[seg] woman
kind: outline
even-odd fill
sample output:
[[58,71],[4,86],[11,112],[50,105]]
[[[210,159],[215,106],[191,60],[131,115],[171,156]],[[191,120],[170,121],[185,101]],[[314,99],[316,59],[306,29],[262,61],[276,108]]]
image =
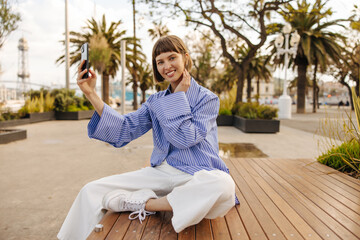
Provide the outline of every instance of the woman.
[[130,219],[138,218],[142,222],[145,217],[158,211],[173,211],[172,224],[176,232],[180,232],[187,227],[198,223],[204,218],[212,219],[226,214],[238,201],[235,196],[235,185],[224,162],[219,158],[216,119],[219,108],[219,98],[207,89],[198,85],[189,73],[192,63],[189,53],[182,40],[175,36],[167,36],[159,39],[153,47],[152,59],[154,79],[158,82],[166,81],[170,83],[167,90],[153,94],[137,111],[125,115],[121,115],[104,103],[95,92],[96,74],[90,69],[88,79],[81,79],[87,70],[81,71],[81,65],[78,71],[78,85],[94,107],[96,111],[88,125],[88,133],[89,137],[107,142],[116,147],[121,147],[152,129],[153,135],[154,149],[150,160],[151,166],[132,172],[107,177],[88,183],[81,189],[68,214],[58,235],[58,239],[85,239],[104,215],[103,209],[119,212],[131,211]]

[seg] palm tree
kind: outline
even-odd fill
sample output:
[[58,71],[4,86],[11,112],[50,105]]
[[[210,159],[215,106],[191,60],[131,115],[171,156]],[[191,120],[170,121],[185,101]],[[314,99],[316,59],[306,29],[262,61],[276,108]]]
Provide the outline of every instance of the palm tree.
[[215,77],[215,81],[212,83],[211,88],[212,91],[218,94],[221,94],[222,92],[226,92],[230,91],[237,82],[237,78],[236,71],[231,64],[229,60],[225,59],[223,60],[224,70],[224,71],[218,74],[220,76]]
[[152,69],[150,65],[146,63],[142,65],[141,65],[139,70],[140,74],[139,75],[140,83],[140,87],[142,94],[142,98],[141,103],[144,103],[146,100],[146,90],[150,89],[154,85],[152,73]]
[[[272,76],[271,72],[268,67],[268,63],[270,59],[270,58],[263,56],[259,56],[258,52],[252,59],[249,64],[249,66],[248,70],[246,74],[247,86],[246,93],[247,91],[247,101],[250,102],[251,100],[252,84],[252,79],[256,77],[257,83],[257,100],[260,95],[260,80],[265,80],[266,83],[270,78]],[[248,54],[249,50],[246,46],[242,45],[239,47],[238,45],[237,48],[236,54],[238,57],[238,61],[242,61]]]
[[152,40],[154,40],[160,38],[160,37],[168,35],[170,31],[166,25],[163,25],[162,21],[158,22],[160,23],[153,22],[154,27],[152,29],[148,29],[148,33]]
[[[103,15],[102,20],[98,22],[93,18],[87,21],[87,26],[83,28],[83,32],[78,32],[70,31],[70,42],[74,50],[70,52],[70,65],[79,64],[81,59],[81,54],[80,50],[82,45],[85,43],[89,43],[90,52],[89,59],[89,64],[94,66],[97,71],[102,75],[102,98],[104,102],[109,103],[109,78],[115,76],[119,68],[120,62],[120,56],[121,40],[125,39],[124,37],[126,30],[120,31],[118,29],[122,22],[120,19],[118,22],[111,22],[109,28],[107,25],[105,15]],[[62,55],[55,61],[58,63],[63,63],[66,56]],[[93,46],[96,53],[92,53],[93,49]]]
[[[293,28],[297,30],[301,37],[296,57],[294,62],[297,67],[298,74],[297,89],[297,113],[305,113],[305,99],[306,75],[308,66],[315,63],[315,74],[318,64],[324,71],[329,63],[329,58],[335,61],[341,58],[341,48],[338,43],[340,39],[344,39],[343,36],[337,33],[329,31],[328,28],[334,26],[341,26],[339,22],[344,21],[339,19],[331,21],[327,21],[324,19],[332,14],[331,9],[324,9],[327,2],[328,1],[316,0],[312,7],[306,0],[297,0],[297,8],[294,8],[291,4],[287,4],[286,9],[288,10],[281,13],[285,20],[291,24]],[[313,85],[316,87],[316,81]]]
[[[269,68],[269,63],[268,65],[269,58],[268,58],[264,56],[255,56],[255,58],[251,61],[248,74],[252,78],[256,78],[257,88],[257,101],[259,101],[260,93],[260,80],[264,80],[265,82],[269,82],[270,78],[272,77],[272,73],[270,69]],[[248,99],[252,97],[248,96]]]

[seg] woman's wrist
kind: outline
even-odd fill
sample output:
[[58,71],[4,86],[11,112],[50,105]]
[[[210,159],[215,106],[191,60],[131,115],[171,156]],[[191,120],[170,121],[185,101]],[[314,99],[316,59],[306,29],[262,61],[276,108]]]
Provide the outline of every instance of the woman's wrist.
[[95,109],[97,113],[98,113],[101,117],[104,106],[104,102],[101,99],[97,94],[95,91],[87,94],[85,94],[85,96],[91,103]]

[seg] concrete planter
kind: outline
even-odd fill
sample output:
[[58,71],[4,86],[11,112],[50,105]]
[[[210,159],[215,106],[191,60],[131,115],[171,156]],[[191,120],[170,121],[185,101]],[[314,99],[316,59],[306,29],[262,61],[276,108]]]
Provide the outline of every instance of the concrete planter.
[[53,111],[49,112],[37,113],[30,113],[29,115],[30,123],[40,122],[44,121],[55,120],[55,112]]
[[234,116],[232,115],[219,115],[216,120],[218,126],[233,126],[234,122]]
[[280,121],[278,120],[272,120],[252,119],[247,119],[242,117],[236,116],[234,116],[234,126],[244,132],[249,133],[274,133],[279,132]]
[[3,128],[11,127],[16,126],[27,124],[31,123],[29,118],[25,118],[23,119],[17,119],[4,121],[0,121],[0,129]]
[[89,119],[91,118],[95,111],[96,110],[89,110],[85,111],[69,112],[55,112],[56,121],[57,120],[74,120]]
[[4,144],[19,140],[26,139],[27,135],[27,134],[26,130],[18,129],[1,129],[0,132],[0,144]]

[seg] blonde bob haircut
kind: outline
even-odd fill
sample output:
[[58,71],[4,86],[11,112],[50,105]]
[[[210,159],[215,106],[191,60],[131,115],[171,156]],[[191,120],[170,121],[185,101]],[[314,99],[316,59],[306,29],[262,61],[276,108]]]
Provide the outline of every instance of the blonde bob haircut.
[[162,38],[158,39],[153,48],[152,55],[153,78],[154,78],[155,82],[162,82],[165,80],[164,79],[158,71],[156,61],[156,57],[161,54],[167,52],[175,52],[183,55],[183,57],[185,60],[185,69],[190,72],[193,63],[190,57],[186,58],[185,55],[186,53],[189,54],[188,50],[185,45],[183,41],[178,37],[174,35],[167,35],[169,36],[160,37]]

